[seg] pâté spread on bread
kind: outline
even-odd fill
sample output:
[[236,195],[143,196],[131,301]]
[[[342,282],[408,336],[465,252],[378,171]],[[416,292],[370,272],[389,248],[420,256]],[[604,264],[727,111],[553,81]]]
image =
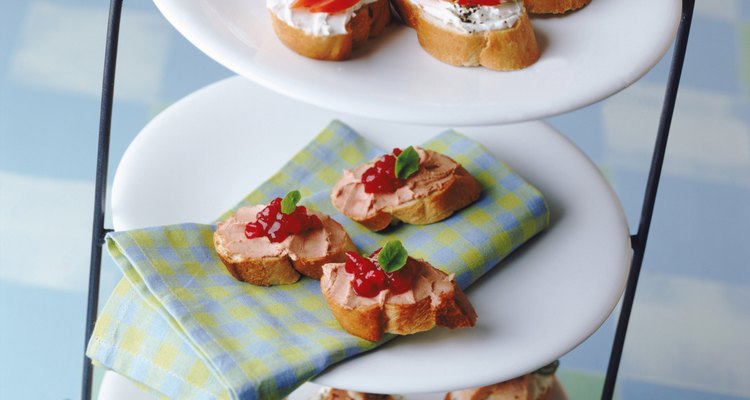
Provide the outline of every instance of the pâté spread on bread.
[[559,365],[559,361],[557,360],[535,371],[507,381],[485,386],[455,391],[447,393],[444,400],[496,400],[500,399],[529,400],[546,400],[550,398],[555,379],[555,373]]
[[322,274],[321,266],[329,262],[345,261],[345,251],[355,250],[355,246],[342,226],[328,215],[296,205],[300,197],[299,191],[291,191],[283,198],[276,198],[268,204],[243,207],[227,219],[218,223],[214,236],[214,244],[218,255],[231,274],[239,280],[263,286],[294,283],[300,278],[300,274],[319,280]]
[[404,400],[403,396],[394,395],[378,394],[359,392],[335,388],[329,387],[323,387],[312,397],[308,400]]
[[350,170],[344,170],[342,176],[332,189],[331,196],[332,204],[345,215],[374,231],[382,230],[391,224],[399,221],[419,225],[432,223],[444,219],[478,199],[481,189],[479,183],[458,163],[449,157],[434,151],[411,146],[402,151],[396,147],[392,153],[384,155]]
[[[484,386],[452,391],[445,394],[444,400],[546,400],[552,397],[552,388],[555,382],[555,374],[560,362],[557,360],[533,372],[502,382]],[[323,387],[309,400],[403,400],[403,396],[390,394],[375,394],[348,390],[330,387]]]
[[316,59],[337,61],[349,58],[353,50],[362,45],[370,38],[380,34],[390,19],[390,6],[388,0],[267,0],[266,4],[272,19],[274,30],[281,41],[292,50],[304,56]]
[[343,263],[331,263],[324,266],[321,281],[321,290],[336,319],[347,332],[370,341],[378,341],[385,332],[403,335],[429,330],[436,326],[452,328],[475,326],[477,316],[471,304],[454,280],[453,275],[446,274],[421,260],[410,257],[399,241],[391,241],[368,257],[364,257],[354,252],[347,252],[347,260]]

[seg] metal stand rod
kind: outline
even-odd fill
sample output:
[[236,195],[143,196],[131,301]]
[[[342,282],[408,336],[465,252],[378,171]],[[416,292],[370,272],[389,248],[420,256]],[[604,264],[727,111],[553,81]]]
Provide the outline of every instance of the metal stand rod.
[[[110,137],[116,64],[122,5],[122,0],[111,0],[110,5],[105,55],[101,103],[97,161],[95,183],[95,199],[91,246],[91,253],[87,310],[84,347],[91,337],[97,315],[103,240],[106,233],[104,226]],[[92,388],[93,366],[90,359],[84,355],[81,399],[88,400],[92,397]]]
[[682,16],[675,44],[658,131],[644,198],[640,220],[637,233],[631,237],[634,252],[612,348],[601,399],[607,400],[612,399],[613,395],[635,294],[643,260],[651,222],[669,134],[687,46],[695,0],[683,0]]

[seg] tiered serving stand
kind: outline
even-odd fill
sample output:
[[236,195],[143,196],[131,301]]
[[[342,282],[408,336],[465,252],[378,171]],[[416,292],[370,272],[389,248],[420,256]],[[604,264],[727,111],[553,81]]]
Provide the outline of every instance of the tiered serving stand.
[[[203,88],[171,106],[146,126],[128,148],[116,172],[112,192],[113,225],[118,230],[182,222],[210,222],[274,172],[332,119],[340,119],[383,148],[418,144],[446,128],[454,128],[479,141],[543,192],[551,208],[551,228],[520,249],[467,291],[481,318],[477,328],[454,331],[437,330],[396,340],[375,351],[335,365],[291,395],[291,399],[303,399],[316,390],[316,384],[377,393],[406,393],[409,399],[438,399],[433,393],[499,382],[532,371],[572,350],[600,327],[622,297],[622,305],[601,399],[612,399],[625,337],[646,244],[691,24],[694,1],[595,0],[583,10],[561,17],[536,18],[533,22],[542,48],[542,58],[529,69],[507,73],[444,66],[421,51],[412,30],[394,26],[351,60],[340,64],[303,59],[282,46],[273,35],[263,1],[154,0],[163,14],[183,35],[205,53],[240,75]],[[542,122],[521,122],[567,112],[608,97],[642,77],[666,53],[676,34],[673,57],[638,229],[630,235],[618,199],[591,161],[563,136]],[[100,129],[86,335],[87,343],[96,318],[104,227],[104,210],[117,49],[122,0],[112,0],[107,38]],[[92,364],[84,358],[82,399],[91,398]],[[122,388],[126,381],[110,372],[105,381]],[[553,398],[566,398],[563,390],[557,385]]]

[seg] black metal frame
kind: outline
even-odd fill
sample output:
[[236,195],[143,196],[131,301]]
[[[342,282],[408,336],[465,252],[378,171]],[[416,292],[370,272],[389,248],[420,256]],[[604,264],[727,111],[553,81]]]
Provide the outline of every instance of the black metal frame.
[[674,47],[674,51],[656,139],[637,233],[631,236],[631,244],[634,252],[612,348],[602,394],[602,399],[610,400],[613,395],[631,312],[645,251],[660,178],[678,90],[684,62],[693,13],[695,0],[683,0],[682,16]]
[[[674,51],[652,159],[637,233],[631,236],[632,247],[634,252],[612,348],[601,398],[605,400],[611,400],[613,395],[631,312],[646,246],[674,109],[685,57],[694,8],[695,0],[683,0],[681,20],[674,47]],[[89,341],[96,320],[98,304],[102,248],[105,236],[110,230],[104,228],[109,149],[118,43],[123,0],[111,0],[106,45],[101,103],[98,154],[97,158],[94,215],[92,234],[87,316],[85,330],[85,345]],[[84,361],[82,383],[82,399],[87,400],[91,398],[93,366],[90,359],[84,355]]]
[[[93,331],[98,309],[102,248],[107,231],[104,227],[108,166],[115,77],[122,5],[123,0],[111,0],[109,14],[104,65],[102,94],[101,98],[100,119],[95,185],[95,200],[92,233],[87,313],[86,320],[84,349],[87,344]],[[90,359],[84,354],[82,386],[82,399],[91,399],[93,367]]]

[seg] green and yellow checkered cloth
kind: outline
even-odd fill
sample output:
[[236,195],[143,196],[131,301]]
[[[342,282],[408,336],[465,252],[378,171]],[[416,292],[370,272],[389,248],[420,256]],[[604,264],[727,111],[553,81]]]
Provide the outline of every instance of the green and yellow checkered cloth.
[[[236,281],[226,270],[216,255],[212,242],[213,225],[181,224],[109,234],[106,243],[107,249],[126,277],[118,285],[101,313],[86,353],[98,363],[171,398],[273,399],[282,397],[332,364],[380,345],[351,336],[341,328],[325,304],[317,281],[305,277],[296,284],[265,288]],[[276,174],[236,206],[264,203],[297,188],[304,195],[302,203],[331,215],[343,225],[361,252],[369,253],[390,239],[399,238],[412,256],[421,258],[449,273],[455,273],[458,284],[465,288],[493,267],[504,257],[548,225],[549,211],[540,193],[490,154],[483,146],[455,132],[446,132],[422,145],[454,158],[479,180],[483,188],[482,196],[476,203],[441,222],[425,226],[402,225],[383,234],[370,232],[342,215],[330,205],[329,191],[344,168],[351,168],[383,153],[340,122],[335,121]]]

